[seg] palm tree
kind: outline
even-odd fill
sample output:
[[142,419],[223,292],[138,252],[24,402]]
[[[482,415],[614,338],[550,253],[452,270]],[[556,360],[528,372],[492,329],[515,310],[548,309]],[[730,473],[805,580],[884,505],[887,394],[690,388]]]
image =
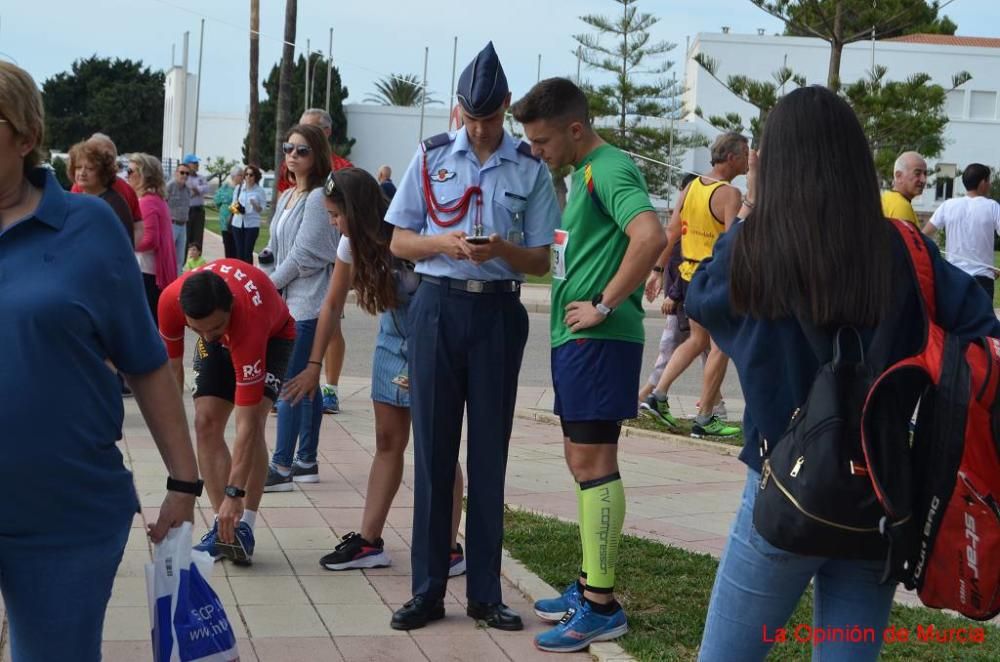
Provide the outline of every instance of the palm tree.
[[285,132],[291,127],[292,81],[294,66],[294,49],[296,34],[297,0],[286,0],[284,36],[284,43],[280,68],[274,145],[275,165],[279,164],[283,157],[281,150],[281,145]]
[[259,0],[250,0],[250,68],[249,72],[250,82],[249,136],[247,155],[249,164],[260,164],[258,127],[259,121],[259,46],[260,4]]
[[[367,95],[366,100],[383,105],[412,107],[421,105],[423,86],[418,76],[413,74],[390,74],[375,83],[376,93]],[[432,98],[431,94],[427,92],[426,99],[426,104],[442,103]]]

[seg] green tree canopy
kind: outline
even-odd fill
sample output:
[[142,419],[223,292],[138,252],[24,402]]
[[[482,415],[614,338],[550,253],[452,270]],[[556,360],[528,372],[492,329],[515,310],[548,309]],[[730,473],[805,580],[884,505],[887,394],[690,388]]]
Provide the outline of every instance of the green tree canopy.
[[[579,18],[597,33],[573,35],[581,46],[580,57],[587,66],[602,72],[612,80],[607,83],[581,85],[587,93],[597,132],[607,141],[622,149],[662,161],[676,163],[685,150],[699,141],[675,133],[670,155],[671,129],[663,126],[663,120],[680,115],[680,106],[677,100],[681,91],[678,82],[665,77],[674,64],[663,57],[676,46],[668,42],[652,42],[649,30],[660,20],[651,14],[638,12],[637,0],[612,0],[621,7],[618,16],[585,15]],[[639,163],[651,192],[664,193],[670,181],[670,168],[643,161]]]
[[159,156],[162,151],[165,74],[161,71],[154,71],[137,60],[100,58],[96,55],[75,61],[70,71],[57,74],[42,83],[42,93],[46,114],[46,131],[48,146],[65,151],[73,144],[97,132],[105,133],[113,139],[120,152],[145,152]]
[[[332,148],[340,155],[347,156],[355,140],[348,138],[346,115],[343,108],[343,102],[348,94],[347,88],[343,86],[338,69],[333,67],[331,75],[331,87],[329,111],[333,121],[333,128],[330,140]],[[260,145],[270,145],[275,135],[279,76],[279,65],[275,63],[263,85],[268,97],[260,102],[258,130]],[[305,58],[300,55],[296,61],[292,79],[291,96],[291,117],[294,124],[306,108],[305,101]],[[308,107],[324,108],[326,92],[327,59],[314,55],[310,65],[310,75],[313,80],[311,98]],[[274,156],[269,149],[261,149],[259,167],[269,171],[275,167]],[[243,157],[247,157],[248,141],[244,140]]]
[[[418,76],[414,74],[400,74],[392,73],[375,82],[374,84],[376,92],[366,96],[366,100],[386,106],[402,106],[407,107],[420,106],[422,101],[423,84]],[[441,102],[433,98],[429,91],[426,96],[426,104],[437,104]]]
[[827,86],[833,89],[839,84],[840,64],[843,47],[853,42],[870,39],[874,28],[876,39],[885,39],[913,33],[929,33],[954,34],[958,26],[946,16],[939,16],[942,3],[938,0],[751,0],[755,5],[785,23],[787,35],[817,37],[832,45]]

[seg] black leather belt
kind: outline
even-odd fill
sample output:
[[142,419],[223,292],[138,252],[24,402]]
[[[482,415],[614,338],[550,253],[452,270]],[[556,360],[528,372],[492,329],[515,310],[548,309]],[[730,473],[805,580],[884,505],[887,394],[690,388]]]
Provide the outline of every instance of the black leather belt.
[[490,281],[476,280],[464,280],[424,275],[420,274],[420,279],[425,282],[466,292],[480,294],[509,293],[519,292],[521,285],[520,281],[512,280],[494,280]]

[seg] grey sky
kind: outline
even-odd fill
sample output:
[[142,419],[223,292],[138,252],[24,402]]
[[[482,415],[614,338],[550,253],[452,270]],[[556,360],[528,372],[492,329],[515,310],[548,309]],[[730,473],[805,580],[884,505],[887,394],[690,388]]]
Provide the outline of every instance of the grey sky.
[[[303,52],[307,37],[313,49],[327,50],[330,26],[334,28],[334,60],[350,93],[348,102],[359,103],[373,90],[373,81],[390,72],[421,74],[425,45],[431,49],[427,84],[439,100],[447,98],[451,81],[452,41],[457,34],[459,71],[490,38],[494,41],[516,98],[535,82],[539,52],[542,56],[541,77],[575,74],[574,34],[589,29],[577,16],[588,13],[611,14],[621,7],[610,0],[389,0],[362,2],[338,0],[299,0],[297,53]],[[0,57],[13,60],[30,72],[40,85],[45,79],[68,68],[75,59],[93,54],[138,59],[156,69],[170,66],[171,44],[176,43],[179,64],[183,31],[190,30],[190,69],[196,71],[200,17],[206,18],[201,110],[211,112],[238,112],[247,106],[249,0],[90,0],[43,0],[34,2],[0,3]],[[718,32],[726,24],[735,32],[781,31],[781,24],[745,0],[642,0],[638,9],[655,14],[662,20],[654,29],[654,37],[678,44],[668,59],[681,61],[686,37],[701,32]],[[1000,3],[995,0],[957,0],[944,11],[959,25],[959,34],[971,36],[1000,36]],[[261,78],[265,77],[280,57],[285,0],[261,0]]]

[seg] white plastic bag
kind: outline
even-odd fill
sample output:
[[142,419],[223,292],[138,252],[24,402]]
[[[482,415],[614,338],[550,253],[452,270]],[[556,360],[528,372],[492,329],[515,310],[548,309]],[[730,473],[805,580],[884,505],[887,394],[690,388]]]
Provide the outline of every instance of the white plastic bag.
[[146,580],[150,617],[154,662],[238,662],[239,656],[234,633],[219,598],[206,580],[212,572],[213,561],[207,553],[192,550],[191,538],[192,524],[186,521],[179,527],[170,530],[162,542],[154,546],[153,562],[146,565]]

